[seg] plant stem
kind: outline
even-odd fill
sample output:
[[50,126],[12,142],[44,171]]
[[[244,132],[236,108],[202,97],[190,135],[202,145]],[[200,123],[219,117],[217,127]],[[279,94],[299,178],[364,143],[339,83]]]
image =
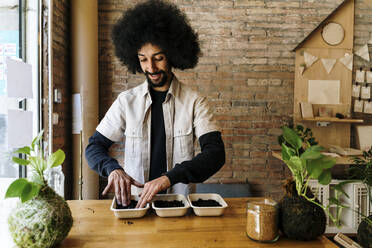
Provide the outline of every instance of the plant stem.
[[336,219],[338,218],[333,217],[333,216],[330,211],[329,208],[326,207],[321,204],[317,203],[314,199],[316,198],[310,198],[305,195],[302,195],[305,199],[309,201],[323,209],[330,218],[334,224],[335,224],[337,228],[340,228],[341,226],[338,220]]

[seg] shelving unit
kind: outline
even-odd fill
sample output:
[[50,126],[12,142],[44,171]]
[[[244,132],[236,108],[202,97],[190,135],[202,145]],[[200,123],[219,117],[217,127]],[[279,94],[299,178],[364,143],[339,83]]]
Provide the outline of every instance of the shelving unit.
[[346,123],[362,123],[365,121],[361,119],[341,119],[334,117],[315,117],[313,118],[303,118],[302,121],[317,122],[325,122]]

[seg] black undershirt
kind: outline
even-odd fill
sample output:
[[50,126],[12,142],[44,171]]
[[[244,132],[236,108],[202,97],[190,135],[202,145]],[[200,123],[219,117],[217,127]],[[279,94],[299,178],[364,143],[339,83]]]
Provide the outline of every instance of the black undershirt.
[[150,168],[149,179],[150,181],[159,177],[167,171],[166,150],[166,138],[164,122],[163,110],[162,105],[166,97],[167,91],[164,92],[156,91],[151,88],[150,93],[152,99],[151,112],[151,147],[150,164]]

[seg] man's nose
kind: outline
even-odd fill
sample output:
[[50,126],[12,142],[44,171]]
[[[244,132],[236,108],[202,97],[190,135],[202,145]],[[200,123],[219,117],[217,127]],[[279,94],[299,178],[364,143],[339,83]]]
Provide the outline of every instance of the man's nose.
[[150,60],[148,67],[148,72],[153,73],[157,71],[157,69],[156,65],[153,60]]

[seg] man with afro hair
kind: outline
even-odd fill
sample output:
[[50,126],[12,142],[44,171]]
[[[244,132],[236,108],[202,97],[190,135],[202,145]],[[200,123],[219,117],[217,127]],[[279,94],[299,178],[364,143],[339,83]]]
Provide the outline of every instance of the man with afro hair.
[[[125,66],[133,73],[139,72],[145,74],[146,81],[138,86],[121,93],[111,106],[91,137],[85,153],[89,166],[103,177],[108,177],[108,184],[102,194],[113,191],[118,204],[125,206],[129,204],[131,193],[140,194],[140,198],[136,207],[143,207],[152,200],[157,193],[176,193],[187,194],[193,190],[193,183],[203,182],[218,171],[225,162],[225,152],[223,142],[206,99],[197,92],[180,82],[172,72],[172,68],[183,69],[195,68],[200,54],[200,49],[197,35],[189,24],[185,15],[175,5],[168,2],[157,0],[150,0],[141,3],[126,11],[114,26],[112,32],[112,38],[116,55]],[[124,159],[124,169],[119,165],[118,161],[108,155],[109,148],[113,143],[121,140],[125,136]],[[196,137],[199,141],[201,149],[200,153],[194,156],[194,141]]]

